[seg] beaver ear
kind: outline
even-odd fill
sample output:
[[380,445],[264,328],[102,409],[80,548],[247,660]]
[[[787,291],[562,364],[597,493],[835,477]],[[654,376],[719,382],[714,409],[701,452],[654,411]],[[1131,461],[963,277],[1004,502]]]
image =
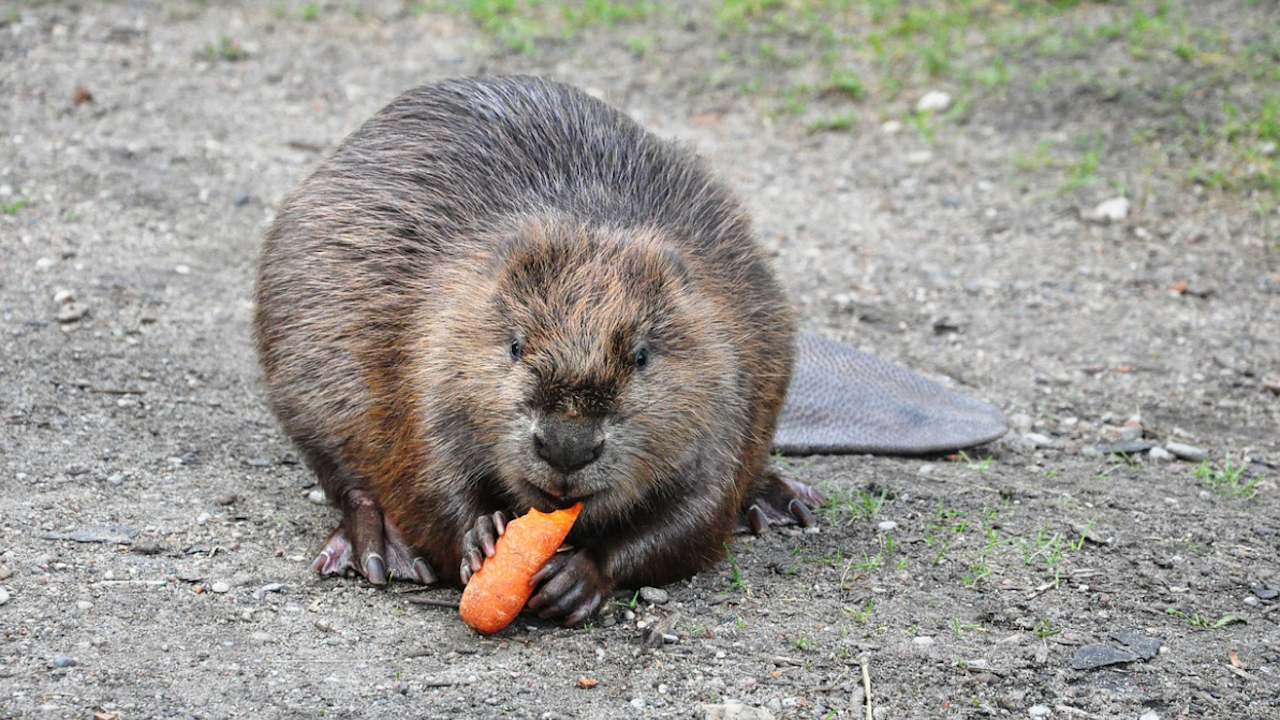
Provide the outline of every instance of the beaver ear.
[[682,288],[693,284],[694,279],[685,261],[683,254],[673,246],[660,246],[657,251],[657,255],[672,277],[676,279]]

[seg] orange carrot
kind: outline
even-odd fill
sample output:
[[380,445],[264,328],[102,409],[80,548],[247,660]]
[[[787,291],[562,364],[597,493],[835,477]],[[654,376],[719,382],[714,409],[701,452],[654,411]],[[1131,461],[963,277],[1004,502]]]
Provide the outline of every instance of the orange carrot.
[[510,624],[526,603],[533,590],[530,582],[534,574],[548,562],[562,544],[582,508],[581,501],[569,508],[546,513],[533,509],[527,514],[508,523],[503,534],[496,542],[494,556],[485,560],[480,569],[466,585],[460,603],[461,618],[472,628],[483,634],[495,633]]

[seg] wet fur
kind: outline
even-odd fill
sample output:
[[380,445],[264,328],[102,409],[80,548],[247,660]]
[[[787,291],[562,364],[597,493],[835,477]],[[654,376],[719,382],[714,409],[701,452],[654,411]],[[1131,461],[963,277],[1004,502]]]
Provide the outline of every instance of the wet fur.
[[[610,583],[625,586],[666,583],[693,574],[719,560],[740,511],[764,484],[769,447],[793,363],[793,317],[737,203],[690,152],[647,133],[629,119],[575,89],[530,78],[444,82],[407,92],[360,128],[284,203],[267,235],[260,265],[255,326],[270,405],[335,504],[342,506],[351,490],[366,492],[444,579],[457,579],[463,536],[479,516],[499,509],[514,514],[549,503],[545,493],[591,495],[570,540],[590,554]],[[601,418],[607,439],[600,460],[565,478],[534,455],[528,433],[540,415]],[[632,361],[639,346],[651,349],[652,361],[641,370]],[[523,343],[518,359],[509,352],[513,338]]]

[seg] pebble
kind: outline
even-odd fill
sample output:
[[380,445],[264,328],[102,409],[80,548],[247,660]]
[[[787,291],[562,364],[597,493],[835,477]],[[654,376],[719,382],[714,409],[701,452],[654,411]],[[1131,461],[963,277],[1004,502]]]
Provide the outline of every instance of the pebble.
[[56,317],[57,322],[62,323],[67,323],[76,322],[82,319],[88,315],[89,311],[86,306],[73,303],[69,303],[61,306],[58,311]]
[[928,150],[920,150],[911,152],[906,155],[906,162],[910,165],[921,165],[926,164],[933,159],[933,153]]
[[215,593],[227,593],[230,589],[230,585],[224,581],[219,581],[212,583],[211,590]]
[[1131,662],[1139,659],[1139,655],[1131,651],[1117,649],[1110,646],[1097,644],[1083,646],[1076,653],[1071,662],[1071,667],[1076,670],[1090,670],[1111,665]]
[[888,135],[898,134],[903,128],[903,122],[896,120],[888,120],[882,124],[880,129],[883,134]]
[[63,289],[56,292],[53,298],[54,302],[58,304],[64,304],[74,302],[74,295],[71,291]]
[[931,646],[935,643],[935,639],[930,636],[918,636],[913,639],[913,644],[923,647]]
[[76,603],[77,608],[80,610],[90,610],[93,606],[93,602],[85,600],[81,600]]
[[179,264],[174,267],[174,273],[181,275],[187,275],[191,273],[191,268],[187,265],[183,264]]
[[1173,458],[1172,454],[1167,450],[1158,446],[1151,448],[1148,455],[1151,460],[1162,462],[1172,460]]
[[1097,221],[1106,223],[1123,221],[1127,217],[1131,206],[1129,199],[1122,197],[1117,197],[1106,200],[1100,203],[1095,207],[1092,218]]
[[639,697],[635,697],[630,700],[630,705],[634,708],[638,709],[642,709],[646,706],[643,698]]
[[74,659],[66,656],[55,656],[53,659],[53,665],[58,668],[65,668],[74,666],[78,663]]
[[1144,429],[1139,425],[1125,425],[1118,429],[1117,436],[1121,442],[1131,442],[1139,440],[1143,437]]
[[1159,714],[1154,711],[1149,711],[1140,716],[1139,720],[1160,720]]
[[640,599],[647,603],[658,605],[666,604],[669,600],[669,594],[665,590],[655,587],[645,586],[639,590]]
[[948,92],[934,90],[926,93],[918,100],[916,107],[917,113],[936,112],[941,112],[946,110],[950,107],[952,100],[951,96]]
[[10,596],[9,592],[3,588],[0,588],[0,607],[9,602]]
[[886,532],[891,531],[899,527],[897,522],[889,520],[879,522],[877,526],[879,531]]
[[195,521],[197,525],[205,525],[212,517],[210,513],[206,512],[202,512],[196,519]]
[[315,504],[323,505],[325,502],[325,493],[320,489],[313,489],[308,494],[308,500]]
[[1051,714],[1051,710],[1047,705],[1037,704],[1028,709],[1028,712],[1031,717],[1038,718],[1042,718]]
[[1204,462],[1207,458],[1207,451],[1201,448],[1187,444],[1176,442],[1167,442],[1165,448],[1167,451],[1178,458],[1192,462]]
[[1041,433],[1026,433],[1022,436],[1035,447],[1040,448],[1052,447],[1054,443],[1053,439]]

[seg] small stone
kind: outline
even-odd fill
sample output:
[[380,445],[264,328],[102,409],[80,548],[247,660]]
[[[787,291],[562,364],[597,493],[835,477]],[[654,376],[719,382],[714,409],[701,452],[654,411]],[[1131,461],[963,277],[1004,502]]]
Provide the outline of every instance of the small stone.
[[210,513],[206,512],[202,512],[196,519],[195,521],[197,525],[204,525],[209,522],[212,517]]
[[122,485],[126,477],[121,473],[114,473],[107,477],[108,484],[115,486]]
[[1280,596],[1280,592],[1275,589],[1260,586],[1251,588],[1253,593],[1259,598],[1265,600],[1269,600],[1274,599],[1278,596]]
[[1139,425],[1126,425],[1119,428],[1117,433],[1118,437],[1121,442],[1131,442],[1141,439],[1143,435],[1143,428]]
[[1172,454],[1164,448],[1156,446],[1150,449],[1148,456],[1151,460],[1161,462],[1173,460]]
[[646,706],[644,700],[640,697],[635,697],[631,699],[629,704],[634,708],[638,709],[642,709]]
[[82,611],[91,609],[94,605],[91,601],[81,600],[76,603],[77,608]]
[[1051,710],[1047,705],[1037,704],[1028,709],[1028,714],[1034,718],[1041,718],[1046,717],[1051,714]]
[[5,605],[10,599],[10,595],[8,591],[4,588],[0,588],[0,606]]
[[68,290],[63,289],[56,292],[53,298],[54,302],[58,304],[66,304],[74,301],[74,294]]
[[56,261],[47,257],[41,257],[35,262],[36,269],[41,271],[46,270],[52,267],[56,264]]
[[281,583],[268,583],[254,591],[253,596],[257,601],[262,601],[266,593],[281,592],[284,587]]
[[1090,670],[1111,665],[1130,662],[1140,659],[1138,654],[1125,650],[1121,650],[1105,645],[1087,645],[1080,648],[1076,653],[1071,662],[1071,667],[1076,670]]
[[215,501],[219,506],[229,506],[234,504],[238,499],[237,495],[231,493],[223,494],[218,496]]
[[941,112],[946,110],[950,107],[952,100],[951,96],[948,92],[934,90],[926,93],[918,100],[916,107],[916,112],[920,113],[935,112]]
[[1149,711],[1140,716],[1139,720],[1160,720],[1159,714],[1154,711]]
[[913,639],[913,644],[922,647],[927,647],[935,644],[935,639],[930,636],[918,636]]
[[83,475],[89,473],[89,467],[83,464],[76,463],[68,466],[66,471],[68,475],[73,477]]
[[1106,200],[1098,204],[1094,209],[1091,219],[1098,222],[1107,223],[1118,222],[1127,218],[1131,205],[1129,199],[1122,197],[1117,197]]
[[1278,147],[1276,142],[1272,141],[1266,141],[1258,146],[1258,151],[1260,155],[1267,156],[1275,155]]
[[323,505],[325,502],[325,493],[320,489],[312,489],[307,496],[309,501],[315,504]]
[[933,158],[933,153],[928,150],[920,150],[911,152],[906,155],[906,162],[910,165],[921,165],[929,163]]
[[895,135],[903,129],[903,122],[896,120],[888,120],[882,124],[880,130],[882,134],[889,135]]
[[179,264],[174,267],[174,273],[181,275],[187,275],[191,273],[191,268],[187,265],[183,264]]
[[230,585],[224,581],[219,581],[212,583],[211,590],[215,593],[221,594],[226,593],[230,590]]
[[1192,462],[1204,462],[1207,458],[1207,451],[1201,448],[1187,444],[1172,441],[1165,444],[1165,449],[1170,453],[1180,459]]
[[1022,436],[1034,446],[1038,448],[1045,448],[1052,447],[1054,443],[1053,439],[1041,433],[1027,433]]
[[66,656],[55,656],[52,661],[54,666],[58,668],[68,668],[76,665],[77,663],[74,659]]
[[660,588],[645,586],[640,589],[639,594],[641,600],[647,603],[658,605],[666,604],[669,600],[669,594],[664,590]]
[[888,532],[894,530],[899,526],[897,522],[889,520],[878,523],[877,527],[879,531],[884,532]]
[[66,324],[79,321],[88,315],[89,311],[86,306],[73,303],[69,303],[61,306],[58,311],[56,317],[57,322]]

